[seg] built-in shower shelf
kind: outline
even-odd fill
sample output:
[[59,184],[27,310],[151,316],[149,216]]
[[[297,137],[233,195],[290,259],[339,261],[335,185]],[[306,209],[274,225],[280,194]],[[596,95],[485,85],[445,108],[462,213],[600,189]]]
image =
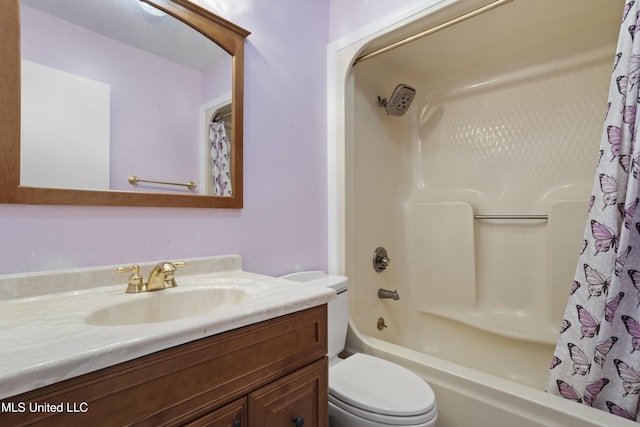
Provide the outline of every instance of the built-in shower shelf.
[[539,318],[526,313],[514,312],[482,311],[478,310],[472,311],[462,311],[456,307],[451,308],[445,307],[425,307],[418,310],[422,313],[435,316],[456,322],[462,323],[471,327],[498,335],[514,339],[530,342],[545,344],[555,344],[558,338],[559,330],[550,326],[548,322],[541,322]]
[[[576,269],[588,206],[588,199],[567,199],[549,200],[540,214],[523,218],[506,215],[488,218],[478,213],[473,204],[462,201],[454,202],[406,203],[405,208],[405,224],[412,232],[407,239],[408,248],[407,263],[410,280],[418,284],[416,296],[421,312],[458,322],[502,336],[537,343],[556,343],[570,288]],[[525,283],[527,288],[518,288]]]

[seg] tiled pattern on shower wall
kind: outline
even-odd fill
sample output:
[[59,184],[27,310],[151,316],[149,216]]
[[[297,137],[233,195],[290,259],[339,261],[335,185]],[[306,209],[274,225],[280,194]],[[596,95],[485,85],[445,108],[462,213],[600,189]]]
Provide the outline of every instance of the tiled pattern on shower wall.
[[482,87],[458,90],[456,94],[435,96],[428,104],[419,125],[423,179],[427,186],[450,191],[477,189],[486,203],[478,207],[481,214],[522,213],[535,213],[536,208],[543,209],[547,192],[564,186],[587,183],[590,190],[598,154],[598,147],[606,106],[607,86],[611,65],[610,54],[600,58],[556,69],[550,63],[539,75],[534,71],[511,82],[488,84]]

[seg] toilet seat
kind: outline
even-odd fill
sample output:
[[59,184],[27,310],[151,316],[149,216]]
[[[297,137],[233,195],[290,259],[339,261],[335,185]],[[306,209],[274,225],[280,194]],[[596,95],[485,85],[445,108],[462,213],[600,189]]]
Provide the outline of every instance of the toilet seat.
[[358,353],[333,366],[329,370],[329,401],[336,406],[350,413],[371,421],[381,422],[393,425],[416,425],[428,422],[436,416],[436,409],[435,396],[428,384],[412,372],[405,368],[385,360],[363,354]]
[[377,426],[379,425],[384,426],[390,425],[402,427],[403,426],[432,426],[432,421],[436,418],[437,412],[435,406],[430,412],[414,416],[391,416],[362,410],[349,405],[330,395],[329,398],[330,415],[332,410],[331,407],[333,406],[355,418],[372,422]]

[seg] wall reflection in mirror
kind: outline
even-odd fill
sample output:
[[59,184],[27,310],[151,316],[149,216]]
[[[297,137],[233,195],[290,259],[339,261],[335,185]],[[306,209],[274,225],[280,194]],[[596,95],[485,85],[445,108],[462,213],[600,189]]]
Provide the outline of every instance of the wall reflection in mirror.
[[[232,57],[210,40],[173,17],[157,10],[145,11],[138,0],[21,0],[22,103],[21,112],[20,185],[33,187],[203,194],[225,196],[233,195],[233,184],[231,179],[232,133],[231,121]],[[136,186],[128,178],[133,175],[139,178]],[[194,182],[198,185],[192,189],[182,183]]]

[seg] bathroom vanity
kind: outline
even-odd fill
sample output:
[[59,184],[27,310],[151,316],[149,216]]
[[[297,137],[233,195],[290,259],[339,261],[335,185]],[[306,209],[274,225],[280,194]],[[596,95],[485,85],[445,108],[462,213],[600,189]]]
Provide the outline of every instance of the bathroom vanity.
[[[304,426],[325,426],[327,418],[326,306],[323,305],[185,344],[3,400],[13,403],[17,412],[23,404],[25,413],[13,413],[6,411],[0,412],[0,425],[30,424],[51,426],[88,425],[141,425],[238,426],[277,426],[295,425],[293,417],[304,420]],[[34,404],[63,405],[60,413],[43,406],[43,412],[34,411]]]
[[[241,288],[250,295],[239,304],[188,318],[169,321],[107,325],[88,324],[89,313],[120,302],[125,297],[158,298],[171,296],[170,289],[141,295],[124,294],[126,284],[45,296],[31,296],[0,300],[0,330],[4,330],[0,355],[5,366],[0,368],[1,425],[119,425],[259,426],[327,426],[327,302],[335,297],[330,291],[308,287],[284,280],[257,275],[233,269],[182,278],[176,277],[183,294],[208,286]],[[186,268],[207,269],[208,261],[188,261]],[[30,305],[30,320],[20,319],[20,304]],[[18,289],[0,277],[0,292]],[[1,317],[12,310],[1,310],[13,305],[13,321]],[[61,298],[72,299],[79,294],[80,300],[59,305]],[[221,261],[227,267],[237,261],[228,257]],[[38,327],[42,335],[37,339]]]

